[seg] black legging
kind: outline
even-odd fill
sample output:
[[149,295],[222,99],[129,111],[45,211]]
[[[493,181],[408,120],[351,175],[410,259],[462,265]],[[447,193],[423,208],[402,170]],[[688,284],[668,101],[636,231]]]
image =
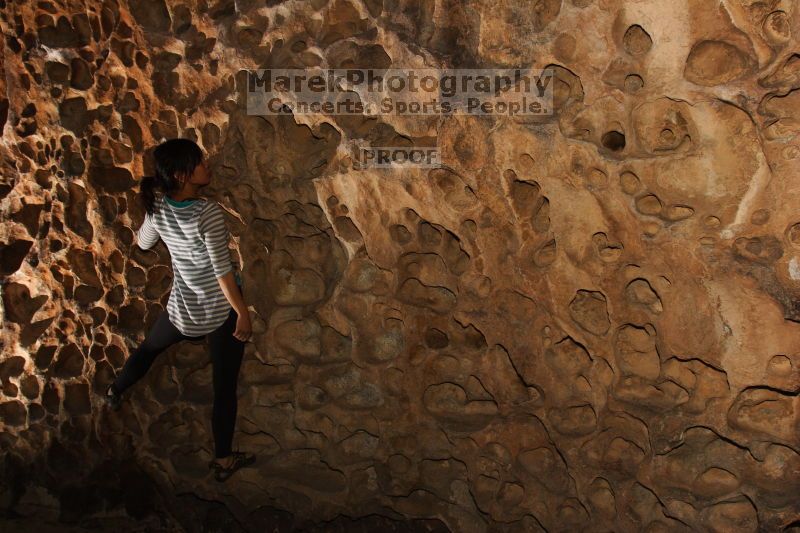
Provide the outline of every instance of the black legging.
[[[238,376],[246,343],[233,336],[238,315],[232,307],[228,317],[221,326],[207,335],[213,368],[213,384],[214,396],[212,416],[212,428],[215,444],[215,457],[220,458],[230,456],[237,411],[237,388]],[[169,321],[167,311],[163,310],[142,343],[129,357],[112,385],[116,392],[121,393],[134,384],[146,374],[158,354],[177,342],[184,340],[198,340],[204,338],[184,335]]]

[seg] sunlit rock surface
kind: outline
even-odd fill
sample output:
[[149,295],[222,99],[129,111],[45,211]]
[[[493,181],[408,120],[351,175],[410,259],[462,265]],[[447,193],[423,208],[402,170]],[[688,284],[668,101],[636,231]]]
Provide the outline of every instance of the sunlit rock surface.
[[[2,342],[0,412],[4,507],[74,523],[116,509],[137,520],[160,514],[190,531],[209,523],[225,530],[259,531],[293,524],[328,531],[778,531],[800,525],[800,185],[800,8],[790,0],[583,0],[39,1],[0,2],[4,50],[0,61]],[[210,155],[214,181],[205,192],[225,207],[256,328],[241,371],[237,446],[258,453],[258,463],[220,486],[209,477],[211,370],[205,345],[184,343],[164,353],[117,414],[103,409],[100,394],[166,303],[172,278],[166,245],[142,252],[133,236],[144,215],[136,200],[139,177],[151,172],[148,150],[165,138],[194,138]],[[256,116],[246,114],[246,70],[307,67],[552,67],[556,70],[555,111],[550,117]],[[358,140],[386,146],[439,144],[447,169],[359,170],[345,147]]]

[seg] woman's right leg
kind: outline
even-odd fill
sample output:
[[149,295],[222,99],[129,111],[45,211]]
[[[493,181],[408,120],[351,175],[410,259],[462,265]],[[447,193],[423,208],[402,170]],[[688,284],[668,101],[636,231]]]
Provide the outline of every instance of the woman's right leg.
[[237,390],[238,378],[246,343],[233,336],[238,318],[236,311],[231,307],[228,317],[224,323],[208,335],[212,365],[212,377],[214,394],[212,412],[212,431],[214,436],[215,458],[218,459],[232,456],[232,443],[237,413]]
[[120,394],[135,383],[145,375],[157,356],[167,348],[179,341],[193,338],[182,334],[169,320],[167,311],[163,310],[144,340],[128,359],[112,384],[114,392]]

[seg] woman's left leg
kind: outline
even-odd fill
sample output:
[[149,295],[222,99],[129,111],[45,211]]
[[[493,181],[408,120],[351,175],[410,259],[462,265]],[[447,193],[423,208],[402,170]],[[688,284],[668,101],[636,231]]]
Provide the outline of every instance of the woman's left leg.
[[237,394],[238,376],[246,343],[233,336],[238,315],[232,307],[229,316],[223,324],[214,331],[208,334],[213,371],[213,382],[214,396],[212,412],[212,429],[214,437],[215,451],[215,457],[218,459],[230,456],[232,452],[232,443],[237,413]]

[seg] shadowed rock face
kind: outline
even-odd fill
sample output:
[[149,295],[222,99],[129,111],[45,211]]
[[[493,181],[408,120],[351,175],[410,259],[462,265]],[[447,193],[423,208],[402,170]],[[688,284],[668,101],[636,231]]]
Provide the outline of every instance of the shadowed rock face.
[[[150,1],[0,1],[4,51],[0,65],[0,187],[2,302],[0,425],[4,505],[30,513],[45,506],[70,523],[120,505],[135,519],[170,508],[187,531],[209,525],[249,532],[291,523],[313,530],[482,531],[775,531],[798,525],[800,482],[800,188],[795,184],[800,167],[800,11],[793,1],[472,0]],[[104,411],[99,396],[166,303],[171,282],[170,257],[163,243],[143,252],[134,243],[144,213],[136,198],[139,177],[151,172],[150,149],[175,135],[194,139],[208,152],[215,181],[204,192],[225,206],[255,330],[241,371],[236,446],[258,453],[259,461],[220,489],[207,474],[211,448],[211,366],[203,343],[183,343],[163,353],[117,414]],[[375,66],[449,67],[550,66],[555,70],[555,114],[544,119],[480,117],[251,116],[246,113],[246,69]],[[346,152],[353,139],[386,146],[429,145],[437,141],[447,169],[361,170]],[[89,490],[101,482],[149,493],[147,498]]]

